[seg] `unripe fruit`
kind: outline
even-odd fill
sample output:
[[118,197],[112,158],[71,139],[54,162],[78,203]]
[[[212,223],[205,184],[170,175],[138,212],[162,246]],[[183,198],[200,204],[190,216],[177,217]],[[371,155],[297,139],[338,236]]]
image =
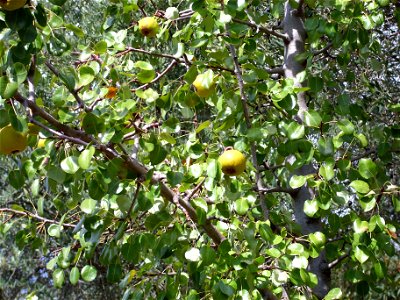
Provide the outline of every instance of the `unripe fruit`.
[[147,17],[140,19],[138,23],[139,27],[139,30],[142,34],[143,35],[147,37],[154,37],[157,33],[159,29],[159,26],[155,17]]
[[246,159],[244,155],[239,151],[238,150],[230,149],[231,150],[226,150],[218,159],[219,164],[220,162],[221,168],[223,173],[229,176],[237,176],[241,174],[245,170],[246,164]]
[[0,5],[1,9],[3,9],[7,11],[13,11],[23,7],[25,5],[26,1],[27,0],[0,0]]
[[203,73],[198,75],[197,76],[193,83],[194,88],[195,86],[196,91],[195,91],[198,96],[206,98],[210,96],[214,93],[215,89],[215,84],[213,80],[210,81],[209,77],[207,73]]
[[3,154],[7,155],[17,153],[22,151],[26,149],[27,145],[27,136],[24,134],[15,130],[11,125],[8,125],[0,130],[0,153]]

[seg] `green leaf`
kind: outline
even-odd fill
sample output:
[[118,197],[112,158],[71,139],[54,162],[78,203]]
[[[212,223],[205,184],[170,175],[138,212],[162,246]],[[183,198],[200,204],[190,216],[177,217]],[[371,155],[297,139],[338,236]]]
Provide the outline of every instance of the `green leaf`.
[[293,243],[289,245],[287,249],[288,250],[288,254],[293,255],[303,255],[305,250],[303,245],[299,243]]
[[28,73],[24,64],[18,62],[13,65],[13,72],[15,75],[15,80],[17,84],[22,84],[25,80],[27,76]]
[[307,180],[307,176],[298,175],[294,175],[290,178],[289,185],[294,189],[295,189],[299,188],[305,184]]
[[335,300],[342,299],[343,294],[340,288],[334,288],[329,291],[329,293],[322,299],[325,300]]
[[207,168],[207,175],[211,178],[217,178],[218,174],[220,173],[219,170],[220,169],[219,166],[218,161],[215,159],[209,161]]
[[218,284],[219,288],[223,294],[229,297],[233,296],[234,292],[234,290],[231,286],[226,284],[221,280]]
[[364,251],[357,246],[354,250],[354,254],[356,259],[362,264],[368,260],[369,259],[369,255]]
[[55,181],[60,184],[62,184],[64,181],[66,177],[66,175],[62,170],[62,169],[56,166],[50,166],[47,172],[47,176],[51,179]]
[[99,54],[106,53],[107,49],[107,45],[106,41],[102,40],[102,41],[97,42],[94,47],[94,49],[95,53]]
[[322,119],[318,112],[311,110],[304,112],[304,114],[305,124],[310,127],[315,127],[319,128],[322,121]]
[[350,187],[354,188],[357,192],[363,194],[367,194],[370,190],[369,184],[364,181],[360,180],[355,180],[350,183]]
[[88,198],[83,201],[80,206],[81,210],[87,214],[91,214],[96,206],[98,202],[96,200],[90,199]]
[[74,285],[76,285],[78,282],[80,277],[80,273],[78,268],[75,266],[72,268],[71,269],[69,279],[71,284]]
[[296,122],[291,122],[286,128],[288,138],[291,140],[296,140],[301,138],[304,137],[305,132],[305,128],[304,125],[302,125]]
[[63,284],[64,284],[65,276],[64,271],[61,269],[57,269],[55,270],[54,271],[52,277],[54,285],[57,288],[62,288]]
[[354,125],[348,120],[347,119],[343,119],[338,122],[338,126],[344,133],[345,134],[349,135],[353,134],[353,133],[355,129]]
[[78,164],[80,168],[85,170],[89,168],[91,164],[91,161],[95,152],[95,148],[92,146],[88,147],[90,148],[83,150],[78,159]]
[[360,174],[363,178],[368,179],[373,177],[377,174],[378,170],[376,164],[369,158],[361,158],[358,165],[358,170]]
[[305,201],[303,209],[306,215],[310,217],[312,217],[318,212],[319,208],[318,203],[316,199],[312,199],[314,200],[307,200]]
[[250,141],[260,141],[264,136],[262,131],[261,128],[253,127],[254,128],[250,128],[247,133],[247,136]]
[[209,127],[210,127],[211,123],[211,122],[212,121],[209,120],[205,121],[199,125],[196,129],[196,133],[200,133],[203,130]]
[[16,82],[10,82],[7,76],[3,76],[1,77],[0,78],[0,96],[5,99],[7,99],[12,98],[18,89],[18,83]]
[[82,66],[79,70],[79,79],[80,79],[79,83],[81,86],[85,86],[89,84],[93,81],[95,76],[95,72],[91,67],[87,66]]
[[328,181],[334,178],[335,173],[334,172],[334,164],[328,163],[326,163],[322,165],[319,170],[319,174],[326,180]]
[[9,172],[8,177],[9,182],[12,187],[17,190],[21,189],[25,184],[25,178],[23,174],[20,170],[13,170]]
[[151,88],[149,88],[145,90],[136,90],[135,94],[140,98],[145,99],[147,103],[151,103],[155,101],[159,98],[159,94],[154,90]]
[[281,252],[276,248],[270,248],[266,250],[266,254],[272,257],[277,258],[281,256]]
[[326,238],[324,234],[325,233],[319,232],[314,232],[316,233],[311,233],[309,234],[309,238],[312,244],[313,243],[315,246],[319,247],[323,246],[326,242]]
[[361,133],[359,134],[355,134],[354,136],[359,140],[362,147],[364,147],[368,146],[368,141],[365,135]]
[[83,280],[87,282],[90,282],[94,280],[97,276],[97,269],[94,267],[89,265],[85,265],[81,270],[81,275]]
[[156,165],[164,161],[168,153],[167,152],[161,145],[157,144],[154,146],[154,150],[150,152],[150,161],[152,165]]
[[47,233],[48,231],[49,236],[55,237],[58,238],[60,237],[60,233],[62,229],[62,226],[61,226],[57,224],[51,224],[48,228]]
[[385,229],[385,219],[378,215],[373,215],[375,216],[372,216],[369,222],[368,227],[369,231],[372,232],[375,230],[376,226],[382,231]]
[[61,169],[66,173],[71,174],[75,174],[79,169],[78,158],[74,156],[72,156],[65,158],[61,163]]
[[248,212],[250,207],[247,199],[245,198],[241,198],[236,200],[234,205],[235,209],[236,212],[240,215],[244,215]]
[[172,216],[166,211],[164,210],[162,210],[158,212],[150,215],[147,218],[145,222],[145,225],[148,230],[154,230],[161,226],[170,224],[172,220]]
[[104,120],[92,113],[86,113],[84,117],[82,123],[82,127],[85,131],[86,133],[91,134],[97,134],[102,133],[105,129]]
[[123,272],[122,268],[120,264],[111,264],[108,268],[106,277],[108,282],[113,283],[115,283],[119,281],[123,276]]
[[131,205],[132,201],[127,195],[119,195],[116,200],[117,203],[119,208],[123,213],[127,213]]
[[356,219],[353,223],[354,232],[357,233],[363,233],[369,230],[369,225],[367,221],[361,221],[360,219]]
[[82,29],[72,24],[65,24],[65,27],[73,32],[76,36],[80,38],[84,38],[85,35]]
[[334,152],[334,145],[332,139],[333,138],[327,138],[323,137],[318,140],[318,149],[321,155],[324,156],[332,156]]

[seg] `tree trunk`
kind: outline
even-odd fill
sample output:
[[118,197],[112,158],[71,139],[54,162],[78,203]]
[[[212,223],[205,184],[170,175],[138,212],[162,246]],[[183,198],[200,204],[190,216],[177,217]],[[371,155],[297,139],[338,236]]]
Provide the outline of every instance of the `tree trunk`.
[[[286,78],[294,78],[295,86],[302,87],[305,83],[300,81],[297,75],[305,70],[306,66],[305,62],[296,58],[305,51],[305,45],[306,33],[303,20],[304,16],[301,5],[302,1],[297,0],[299,7],[295,10],[287,1],[285,5],[285,13],[283,23],[283,29],[288,38],[285,42],[284,65],[284,73]],[[310,218],[305,214],[303,209],[305,201],[315,197],[315,193],[313,189],[308,187],[306,183],[293,197],[293,208],[296,221],[301,227],[302,234],[306,235],[314,232],[322,230],[322,224],[320,218]],[[309,270],[318,277],[318,285],[312,289],[317,297],[322,299],[328,292],[330,288],[330,273],[326,259],[325,251],[322,251],[319,257],[309,260]],[[299,110],[297,117],[298,122],[303,122],[304,112],[308,110],[304,92],[297,93],[297,103]],[[298,175],[305,175],[315,173],[317,171],[312,164],[307,164],[298,169],[295,173]]]

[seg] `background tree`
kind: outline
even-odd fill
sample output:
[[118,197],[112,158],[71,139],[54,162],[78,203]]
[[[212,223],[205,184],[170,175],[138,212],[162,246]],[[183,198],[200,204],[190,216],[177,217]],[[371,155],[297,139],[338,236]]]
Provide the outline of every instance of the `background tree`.
[[[0,13],[1,42],[0,127],[11,126],[28,137],[26,151],[2,157],[1,234],[13,239],[18,249],[34,255],[46,269],[36,273],[50,274],[54,288],[47,296],[38,286],[25,289],[32,296],[55,297],[77,286],[76,293],[88,286],[100,294],[119,290],[125,299],[176,298],[332,299],[355,297],[397,297],[399,244],[396,232],[399,226],[399,97],[399,6],[389,1],[158,1],[122,1],[32,1],[23,8]],[[237,177],[223,174],[217,159],[226,147],[232,147],[247,155],[246,171]],[[10,285],[5,265],[2,269],[3,293]],[[148,21],[139,28],[138,21],[154,15],[158,24]],[[7,255],[15,249],[7,243]]]

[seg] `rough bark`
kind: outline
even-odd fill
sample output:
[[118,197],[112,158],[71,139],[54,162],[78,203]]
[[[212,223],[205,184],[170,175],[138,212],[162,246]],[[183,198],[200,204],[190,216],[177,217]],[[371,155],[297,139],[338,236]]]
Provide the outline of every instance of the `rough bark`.
[[[293,78],[296,86],[301,87],[305,83],[300,81],[297,75],[305,70],[305,62],[298,59],[299,54],[304,53],[305,49],[306,32],[304,26],[304,19],[301,0],[297,0],[298,8],[294,9],[287,0],[285,7],[285,13],[283,23],[284,33],[289,37],[285,43],[284,64],[284,73],[286,78]],[[304,235],[322,230],[322,224],[320,218],[310,218],[305,214],[303,209],[305,201],[315,197],[315,191],[305,184],[297,193],[293,195],[293,208],[296,221],[301,227],[302,233]],[[318,277],[318,284],[313,290],[314,294],[321,299],[328,293],[330,284],[330,274],[324,250],[319,257],[309,260],[309,270]],[[297,103],[299,110],[297,117],[298,122],[303,122],[304,112],[308,110],[304,92],[297,93]],[[301,167],[295,173],[298,175],[304,175],[316,173],[316,170],[311,163]]]

